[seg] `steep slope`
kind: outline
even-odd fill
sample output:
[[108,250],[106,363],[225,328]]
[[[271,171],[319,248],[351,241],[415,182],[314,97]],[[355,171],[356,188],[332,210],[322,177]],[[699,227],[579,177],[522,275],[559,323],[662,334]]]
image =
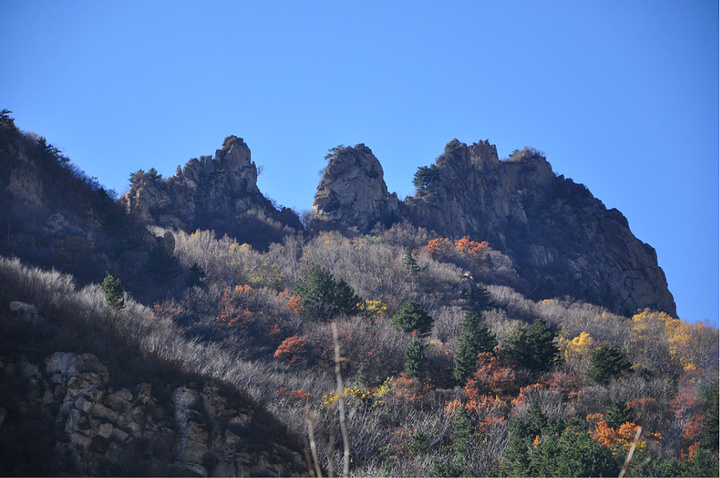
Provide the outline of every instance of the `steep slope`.
[[119,199],[126,211],[146,224],[173,228],[190,232],[200,229],[213,229],[220,235],[227,234],[264,249],[271,242],[281,241],[283,236],[302,229],[299,219],[288,207],[278,211],[269,200],[262,195],[257,186],[257,168],[251,158],[250,150],[241,138],[230,136],[224,140],[222,148],[216,151],[214,159],[209,156],[202,156],[198,159],[192,159],[181,169],[178,165],[177,174],[165,180],[139,170],[133,176],[131,189]]
[[[676,315],[675,304],[653,248],[634,237],[624,216],[615,209],[609,210],[583,186],[553,173],[551,166],[540,153],[529,149],[517,152],[509,159],[500,162],[495,146],[486,141],[468,146],[455,140],[449,143],[416,195],[399,204],[393,195],[385,194],[380,207],[369,210],[357,198],[366,190],[387,191],[382,175],[368,175],[354,181],[361,187],[351,193],[338,189],[339,177],[334,171],[344,171],[356,162],[356,154],[350,154],[347,148],[337,152],[331,159],[318,189],[313,208],[316,218],[333,217],[336,222],[367,232],[367,224],[386,221],[383,211],[398,211],[398,217],[448,238],[469,237],[476,240],[487,240],[491,246],[512,257],[527,285],[523,293],[534,299],[569,296],[604,306],[615,312],[627,315],[646,307]],[[344,197],[344,201],[329,202],[322,199],[334,195]]]
[[132,261],[126,260],[126,256],[141,247],[147,235],[112,199],[112,193],[105,190],[98,182],[81,171],[41,136],[21,132],[6,113],[0,117],[0,220],[3,232],[0,236],[0,254],[8,256],[15,255],[31,263],[45,267],[53,267],[73,274],[78,279],[84,282],[101,280],[108,269],[114,273]]

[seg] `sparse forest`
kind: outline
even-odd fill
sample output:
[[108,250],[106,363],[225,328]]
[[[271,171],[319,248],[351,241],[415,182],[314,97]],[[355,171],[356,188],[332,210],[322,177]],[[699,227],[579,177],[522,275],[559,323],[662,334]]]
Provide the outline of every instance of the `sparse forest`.
[[[646,308],[631,316],[614,315],[601,307],[570,298],[531,301],[510,287],[516,275],[512,258],[470,237],[446,238],[403,221],[367,234],[344,235],[334,232],[289,234],[263,251],[203,229],[192,233],[151,227],[153,241],[133,244],[117,253],[136,265],[110,268],[113,273],[79,280],[69,275],[33,267],[16,258],[0,257],[0,321],[12,300],[33,304],[48,323],[23,326],[33,330],[12,329],[12,337],[43,336],[43,340],[12,352],[40,356],[58,348],[96,353],[106,363],[127,363],[130,353],[185,373],[217,379],[247,394],[273,414],[308,449],[309,469],[322,474],[342,474],[345,465],[352,476],[616,476],[622,472],[627,476],[718,476],[718,329],[700,323],[692,324]],[[114,365],[123,381],[133,374],[155,375],[130,359],[131,366]],[[416,175],[415,185],[422,190],[432,185],[435,171],[427,167]],[[115,218],[110,202],[106,214],[122,230],[131,227]],[[160,180],[139,170],[132,181]],[[42,143],[48,154],[64,160],[48,143]],[[89,182],[97,195],[103,190]],[[12,122],[3,111],[2,122]]]

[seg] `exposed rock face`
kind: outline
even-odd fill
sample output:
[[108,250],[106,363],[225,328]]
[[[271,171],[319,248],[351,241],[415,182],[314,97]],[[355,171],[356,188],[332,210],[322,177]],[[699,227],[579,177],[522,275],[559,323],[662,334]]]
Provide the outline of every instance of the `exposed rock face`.
[[363,144],[338,149],[329,161],[315,195],[312,208],[313,221],[321,228],[355,227],[361,232],[367,232],[377,224],[387,223],[398,218],[399,202],[395,193],[389,194],[383,177],[384,173],[379,162],[370,149]]
[[[676,315],[675,304],[653,248],[634,237],[624,216],[615,209],[609,210],[583,186],[553,173],[551,166],[542,155],[532,150],[519,151],[505,161],[499,160],[495,146],[485,141],[468,146],[454,139],[435,163],[440,170],[429,186],[400,205],[398,216],[447,238],[459,238],[466,235],[475,240],[488,240],[491,246],[515,259],[518,274],[526,281],[526,289],[521,292],[534,299],[568,296],[605,306],[615,313],[630,314],[641,308],[648,307]],[[382,175],[364,173],[379,170],[359,166],[359,158],[368,161],[364,146],[359,150],[343,150],[334,156],[324,174],[313,207],[316,216],[367,231],[367,225],[390,216],[382,214],[389,210],[395,215],[395,196],[388,194]],[[372,199],[368,199],[368,191],[374,191]],[[348,169],[352,174],[342,175]]]
[[[214,382],[191,383],[173,389],[168,402],[155,395],[149,383],[139,383],[131,389],[108,386],[109,371],[94,355],[56,352],[40,363],[0,357],[0,383],[5,388],[11,383],[17,386],[15,399],[0,406],[0,436],[22,432],[17,427],[35,426],[24,416],[45,416],[54,422],[55,438],[54,455],[45,457],[47,470],[54,473],[123,475],[228,476],[286,476],[307,474],[307,468],[302,457],[286,437],[267,436],[267,413],[245,399],[234,397]],[[23,471],[6,469],[11,474]]]
[[249,219],[248,214],[276,223],[279,229],[286,227],[296,230],[302,228],[298,217],[289,209],[276,210],[270,201],[261,194],[257,186],[257,168],[251,157],[250,150],[241,138],[231,136],[226,138],[221,149],[216,151],[214,159],[209,156],[202,156],[198,159],[192,159],[182,168],[178,167],[177,174],[167,179],[153,179],[146,176],[137,178],[129,191],[118,200],[128,212],[147,224],[169,227],[191,232],[197,229],[213,229],[220,234],[227,233],[238,236],[237,231],[233,229],[233,223],[242,222]]

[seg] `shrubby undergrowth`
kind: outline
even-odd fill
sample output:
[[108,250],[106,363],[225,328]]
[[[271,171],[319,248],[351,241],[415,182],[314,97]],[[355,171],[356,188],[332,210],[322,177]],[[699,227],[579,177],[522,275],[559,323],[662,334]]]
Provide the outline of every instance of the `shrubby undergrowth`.
[[[185,271],[198,266],[205,274],[200,285],[166,290],[164,299],[147,306],[134,301],[131,289],[122,308],[109,306],[99,284],[77,289],[71,276],[25,267],[16,259],[0,259],[0,301],[20,300],[35,304],[51,323],[77,329],[76,345],[118,362],[129,348],[186,372],[207,375],[247,391],[309,445],[307,415],[310,410],[322,469],[340,469],[343,451],[339,433],[339,399],[335,384],[331,320],[337,324],[345,389],[340,395],[347,406],[346,422],[351,440],[352,475],[562,475],[574,472],[595,475],[619,472],[639,426],[642,430],[630,468],[632,475],[686,475],[701,471],[717,473],[717,428],[717,328],[687,323],[648,309],[628,318],[614,315],[599,307],[568,299],[527,300],[510,286],[517,280],[511,260],[482,243],[436,237],[401,223],[368,236],[347,237],[331,232],[312,237],[290,236],[263,252],[208,231],[174,232],[174,256]],[[432,320],[408,327],[403,312],[411,301]],[[482,327],[483,341],[497,346],[478,349],[477,360],[467,354],[470,341],[480,339],[467,326]],[[357,303],[338,307],[339,296]],[[462,347],[462,360],[455,357]]]

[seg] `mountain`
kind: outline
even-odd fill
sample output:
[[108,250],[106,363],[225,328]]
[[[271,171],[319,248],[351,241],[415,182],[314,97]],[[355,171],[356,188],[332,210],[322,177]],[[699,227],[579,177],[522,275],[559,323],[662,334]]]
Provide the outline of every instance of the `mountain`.
[[555,174],[542,153],[527,148],[502,161],[488,140],[468,146],[453,140],[434,164],[417,169],[415,195],[402,201],[386,187],[381,164],[366,145],[333,148],[304,227],[293,211],[279,209],[257,189],[257,169],[243,140],[231,135],[213,157],[193,158],[172,177],[163,178],[153,169],[132,173],[130,191],[119,199],[77,168],[43,137],[19,131],[4,110],[0,115],[0,437],[0,475],[99,475],[286,476],[315,474],[373,476],[617,476],[631,446],[636,445],[627,474],[649,476],[711,476],[717,472],[718,329],[680,321],[651,247],[634,238],[622,213],[608,209],[583,186]]
[[284,236],[302,230],[302,225],[296,214],[288,208],[276,209],[270,200],[263,196],[257,186],[257,168],[251,157],[250,150],[241,138],[230,136],[225,139],[221,149],[217,150],[214,157],[203,156],[189,160],[182,169],[179,165],[174,176],[164,179],[155,174],[147,173],[141,170],[132,175],[130,190],[117,201],[125,208],[126,212],[144,224],[172,228],[189,232],[199,229],[216,231],[219,235],[228,234],[256,247],[265,248],[272,242],[281,242]]
[[500,161],[495,146],[486,141],[468,146],[455,140],[447,144],[444,152],[431,167],[420,168],[416,177],[419,188],[415,195],[400,202],[395,194],[388,193],[379,161],[364,144],[335,151],[325,170],[313,202],[314,221],[322,228],[353,228],[365,234],[375,226],[403,220],[432,231],[443,237],[458,239],[465,236],[477,241],[485,241],[514,260],[519,275],[525,283],[520,292],[535,300],[568,296],[603,306],[624,316],[649,306],[676,316],[676,307],[653,248],[637,239],[632,233],[625,217],[616,209],[609,210],[582,185],[555,174],[544,156],[529,148],[516,152],[508,159]]

